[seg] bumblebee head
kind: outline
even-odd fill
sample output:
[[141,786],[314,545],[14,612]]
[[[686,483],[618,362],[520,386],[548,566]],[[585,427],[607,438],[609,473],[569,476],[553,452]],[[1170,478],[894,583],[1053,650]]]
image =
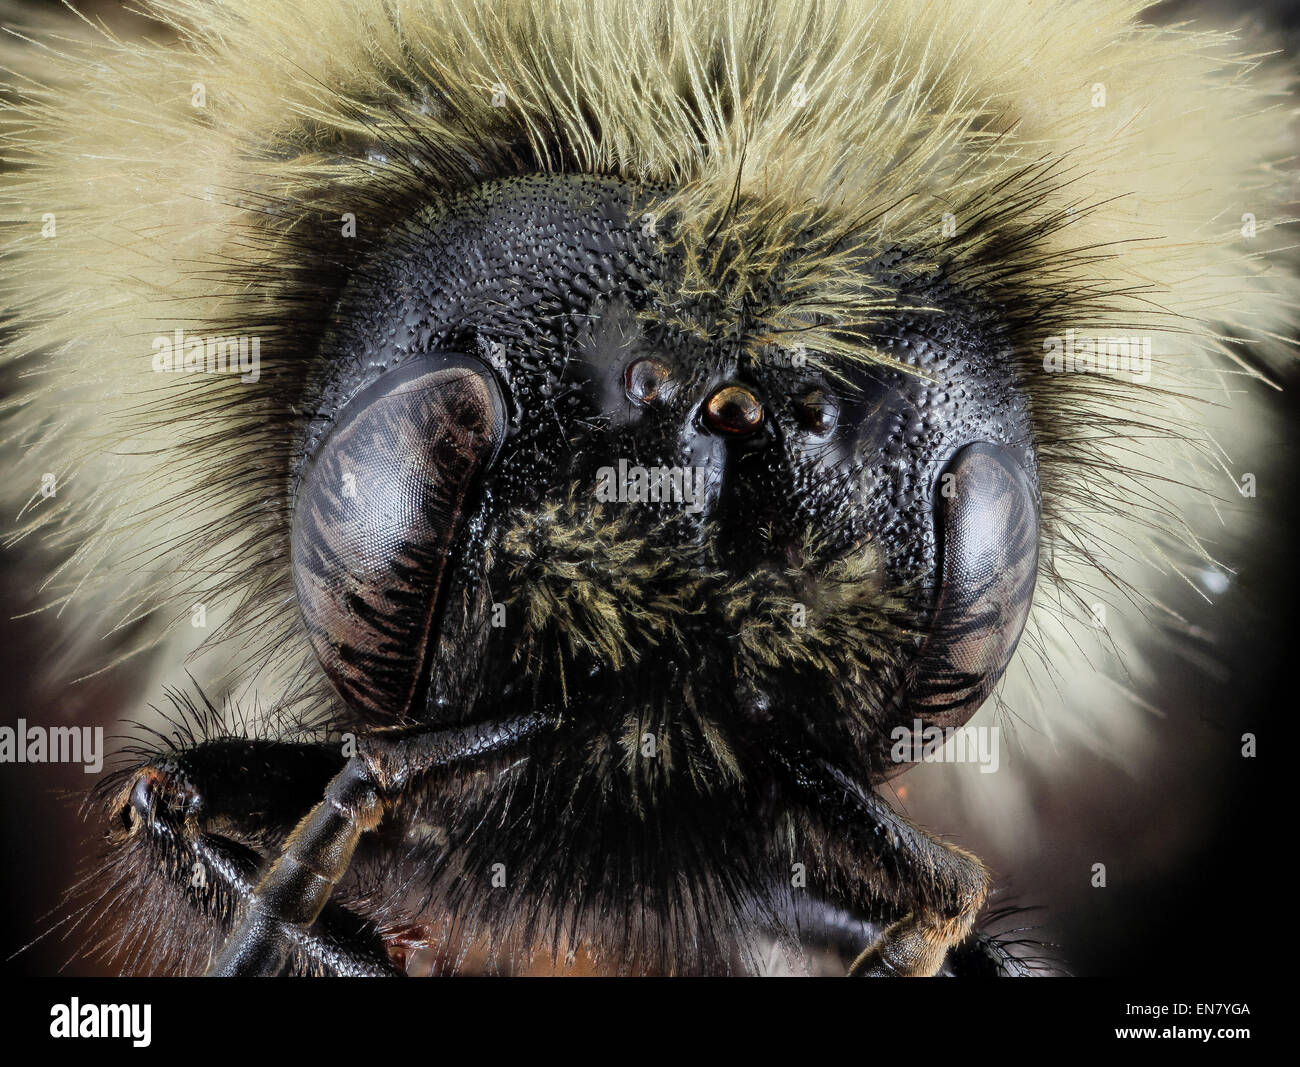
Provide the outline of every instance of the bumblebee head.
[[[4,179],[6,363],[23,376],[12,404],[14,539],[53,550],[48,606],[78,605],[60,655],[80,674],[158,648],[156,674],[323,721],[344,709],[373,719],[482,711],[485,691],[527,687],[535,664],[570,697],[579,681],[634,666],[628,686],[677,684],[691,661],[738,694],[806,691],[808,703],[919,709],[921,718],[958,722],[985,698],[1025,624],[1049,666],[1061,731],[1123,747],[1131,704],[1089,688],[1162,617],[1164,572],[1211,566],[1198,531],[1218,519],[1206,501],[1239,498],[1212,437],[1227,362],[1291,330],[1296,285],[1285,238],[1292,136],[1273,100],[1287,91],[1287,73],[1244,68],[1226,37],[1140,27],[1129,4],[892,4],[662,0],[643,5],[583,0],[396,0],[322,10],[301,0],[174,0],[157,9],[182,31],[171,45],[92,38],[41,52],[39,81],[77,91],[13,91]],[[1142,374],[1098,372],[1098,341],[1144,344]],[[181,331],[198,339],[194,360],[157,360]],[[1015,665],[1020,708],[1034,716],[1037,677]],[[241,374],[214,367],[234,342]]]
[[[748,248],[749,238],[718,218],[705,228],[684,225],[665,192],[606,177],[542,176],[486,184],[401,226],[348,284],[322,343],[324,376],[296,469],[293,557],[299,604],[319,658],[347,701],[375,720],[482,715],[518,693],[482,682],[549,671],[548,700],[564,675],[627,678],[614,689],[626,700],[651,673],[705,676],[773,706],[788,702],[795,678],[826,667],[846,694],[813,689],[827,706],[849,704],[876,728],[906,716],[959,725],[976,710],[1009,662],[1033,596],[1038,536],[1037,471],[1025,398],[998,344],[996,310],[893,249],[888,256],[858,257],[842,298],[861,300],[860,322],[832,353],[807,346],[823,323],[787,316],[807,261],[793,249],[735,285],[733,250],[711,255],[701,241]],[[798,235],[804,252],[825,238],[811,225]],[[867,317],[886,298],[897,311],[885,321]],[[568,664],[552,662],[547,645],[559,646]]]

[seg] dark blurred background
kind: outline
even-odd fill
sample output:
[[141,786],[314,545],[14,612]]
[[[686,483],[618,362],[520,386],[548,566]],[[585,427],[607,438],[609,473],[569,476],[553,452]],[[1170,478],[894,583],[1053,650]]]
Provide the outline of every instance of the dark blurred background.
[[[1234,621],[1219,632],[1213,652],[1224,666],[1217,679],[1194,671],[1173,653],[1154,664],[1165,688],[1159,701],[1169,714],[1158,722],[1159,757],[1136,776],[1083,758],[1065,788],[1047,779],[1034,784],[1034,803],[1047,833],[1033,863],[1003,855],[974,829],[962,830],[960,812],[925,821],[982,856],[1002,877],[1010,901],[1042,907],[1020,920],[1035,923],[1067,970],[1079,975],[1189,976],[1226,964],[1247,972],[1279,950],[1260,899],[1278,882],[1276,808],[1268,799],[1282,784],[1274,776],[1284,772],[1268,754],[1278,741],[1276,726],[1292,708],[1296,593],[1300,567],[1290,558],[1300,481],[1298,380],[1282,393],[1257,388],[1273,427],[1255,503],[1266,518],[1251,544],[1232,558],[1241,567],[1232,589],[1216,604],[1214,615]],[[99,831],[80,822],[76,804],[95,779],[74,765],[7,765],[0,767],[0,965],[11,974],[98,974],[93,961],[73,958],[81,939],[61,940],[58,930],[19,952],[51,924],[50,914],[94,847]],[[0,552],[0,724],[12,725],[19,716],[44,725],[102,722],[111,735],[134,697],[130,668],[48,693],[37,688],[36,665],[46,662],[47,638],[39,618],[13,618],[40,604],[37,587],[43,575],[26,570],[14,552]],[[1235,4],[1216,21],[1265,25],[1292,56],[1300,45],[1300,6],[1279,2]],[[81,10],[100,12],[125,33],[142,31],[149,24],[109,3],[79,4]],[[1175,22],[1216,10],[1215,5],[1179,1],[1153,11],[1154,21]],[[50,11],[52,3],[9,3],[13,24]],[[1098,859],[1107,862],[1110,886],[1101,892],[1090,887],[1086,873]],[[1210,944],[1239,926],[1245,936],[1232,942],[1226,961],[1211,954]],[[1261,756],[1249,761],[1237,755],[1243,730],[1257,733]],[[0,397],[9,393],[13,382],[0,378]]]

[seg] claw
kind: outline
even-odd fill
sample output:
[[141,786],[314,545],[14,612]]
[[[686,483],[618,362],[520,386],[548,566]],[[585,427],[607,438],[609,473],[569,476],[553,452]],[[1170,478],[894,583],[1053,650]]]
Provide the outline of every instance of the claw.
[[158,818],[160,812],[183,819],[198,814],[202,807],[202,797],[189,780],[176,768],[150,764],[138,769],[126,785],[119,816],[123,828],[129,835],[137,832],[141,827]]

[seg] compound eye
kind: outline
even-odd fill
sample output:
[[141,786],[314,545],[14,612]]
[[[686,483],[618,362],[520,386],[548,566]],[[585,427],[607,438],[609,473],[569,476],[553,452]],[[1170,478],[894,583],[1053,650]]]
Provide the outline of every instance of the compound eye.
[[508,411],[492,371],[473,357],[447,352],[415,356],[384,374],[350,401],[312,458],[298,487],[291,538],[291,556],[297,599],[310,641],[329,679],[351,708],[371,721],[390,722],[410,714],[422,691],[440,592],[452,545],[478,498],[476,488],[505,437]]
[[666,399],[671,393],[673,386],[671,381],[672,369],[661,360],[651,357],[645,357],[636,360],[628,366],[625,372],[625,387],[627,395],[631,400],[639,404],[649,404],[661,399]]
[[824,435],[830,433],[838,422],[839,408],[835,401],[823,389],[812,389],[795,398],[792,405],[796,421],[805,430],[816,435]]
[[1029,476],[1009,451],[993,444],[976,443],[959,450],[940,479],[936,518],[941,560],[939,594],[932,625],[918,657],[909,704],[925,722],[947,727],[963,725],[985,700],[1009,664],[1025,624],[1036,581],[1039,525],[1036,495]]

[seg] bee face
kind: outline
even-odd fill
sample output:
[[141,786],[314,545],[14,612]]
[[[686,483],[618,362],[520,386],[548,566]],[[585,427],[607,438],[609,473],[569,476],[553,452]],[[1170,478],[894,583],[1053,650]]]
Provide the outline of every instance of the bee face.
[[1166,571],[1210,566],[1187,501],[1239,495],[1195,400],[1218,393],[1227,338],[1262,352],[1293,327],[1295,279],[1284,235],[1293,145],[1275,104],[1286,79],[1224,57],[1227,39],[1138,27],[1126,2],[714,0],[356,0],[324,14],[308,0],[172,0],[160,12],[181,31],[172,45],[62,41],[38,54],[54,88],[15,87],[0,194],[6,208],[4,360],[26,390],[11,403],[17,542],[53,544],[49,597],[91,650],[70,648],[63,680],[156,648],[154,684],[199,689],[172,750],[141,752],[95,793],[116,847],[91,885],[132,912],[127,930],[162,929],[169,963],[196,970],[224,943],[219,968],[388,973],[406,920],[448,919],[449,940],[479,923],[545,949],[585,937],[614,969],[711,965],[761,927],[786,933],[801,892],[883,933],[854,973],[935,974],[970,932],[991,884],[978,860],[911,827],[872,787],[902,770],[897,735],[967,722],[1009,666],[1040,578],[1051,588],[1005,694],[1015,716],[1117,754],[1143,730],[1129,700],[1089,689],[1101,666],[1120,678],[1162,602]]
[[[908,690],[931,687],[940,603],[962,633],[965,667],[942,666],[964,699],[929,698],[953,724],[970,716],[1005,668],[1029,608],[1037,543],[1035,467],[1023,397],[993,347],[988,311],[898,267],[862,262],[862,288],[888,287],[903,304],[938,298],[947,305],[939,327],[918,310],[861,337],[857,360],[763,342],[766,307],[720,305],[716,289],[686,291],[682,262],[700,251],[674,242],[672,218],[650,232],[638,221],[657,211],[654,191],[609,179],[549,177],[509,181],[481,189],[395,234],[345,293],[324,346],[328,371],[302,457],[295,512],[294,563],[300,604],[321,664],[351,706],[371,721],[486,721],[523,698],[537,707],[639,708],[638,693],[664,691],[665,682],[692,687],[719,735],[741,730],[765,707],[833,734],[881,778],[888,729],[918,713]],[[998,593],[1007,615],[990,624],[983,581],[1010,568],[1017,579]],[[771,304],[783,301],[779,269],[768,282]],[[1009,523],[1025,534],[999,545]]]

